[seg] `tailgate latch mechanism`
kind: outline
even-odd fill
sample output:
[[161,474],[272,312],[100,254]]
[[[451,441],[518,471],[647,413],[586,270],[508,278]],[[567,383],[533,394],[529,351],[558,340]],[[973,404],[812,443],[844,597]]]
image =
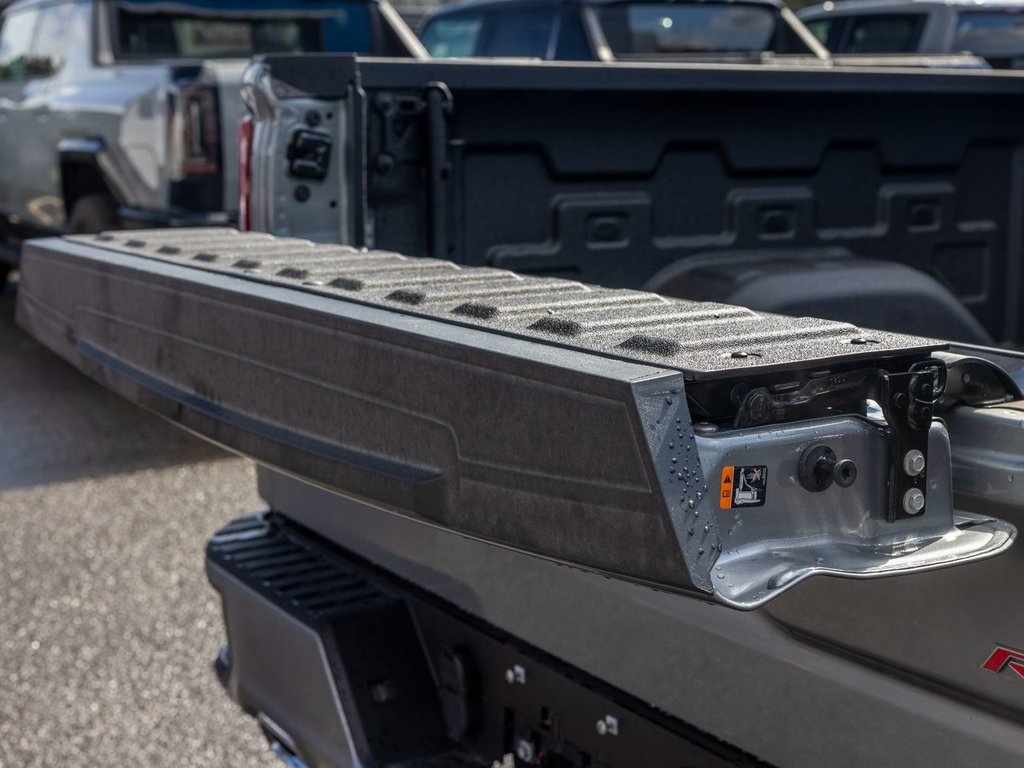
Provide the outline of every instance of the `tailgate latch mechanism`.
[[921,515],[925,510],[927,498],[928,435],[936,404],[945,390],[946,378],[946,366],[942,361],[932,358],[915,364],[905,373],[880,372],[879,404],[891,430],[891,449],[888,520],[892,522]]

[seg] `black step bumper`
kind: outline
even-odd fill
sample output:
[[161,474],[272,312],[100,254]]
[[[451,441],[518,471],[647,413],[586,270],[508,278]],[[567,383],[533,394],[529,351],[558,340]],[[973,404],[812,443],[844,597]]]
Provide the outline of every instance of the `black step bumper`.
[[488,625],[336,547],[274,512],[238,519],[214,536],[207,547],[207,574],[222,598],[229,645],[215,664],[227,691],[246,711],[256,717],[277,749],[309,766],[481,766],[519,754],[519,763],[574,768],[599,764],[608,768],[748,765],[760,763]]

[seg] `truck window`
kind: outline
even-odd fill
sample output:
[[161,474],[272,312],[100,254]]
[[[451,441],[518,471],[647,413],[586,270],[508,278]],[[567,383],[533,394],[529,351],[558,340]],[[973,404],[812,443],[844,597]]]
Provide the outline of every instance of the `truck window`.
[[690,4],[651,3],[647,4],[617,3],[599,7],[597,13],[604,35],[615,56],[690,52],[759,52],[769,49],[777,26],[775,12],[771,7],[728,3],[703,2]]
[[1024,8],[1008,8],[1004,10],[963,11],[959,13],[954,48],[958,51],[966,51],[983,57],[1015,59],[1024,55]]
[[430,19],[424,27],[421,36],[421,41],[431,56],[438,58],[455,57],[468,57],[476,55],[484,16],[479,12],[468,12],[470,13],[447,14]]
[[559,25],[555,54],[555,60],[592,60],[594,56],[579,14],[566,8],[562,13]]
[[30,76],[31,64],[31,50],[33,37],[39,14],[39,10],[34,8],[21,11],[15,11],[6,15],[0,28],[0,80],[20,80]]
[[71,4],[63,3],[57,5],[47,6],[42,9],[36,30],[31,53],[31,67],[33,75],[45,76],[57,72],[64,63],[68,41],[66,35],[68,25],[73,9]]
[[819,19],[821,20],[804,21],[805,25],[808,29],[820,43],[827,46],[830,29],[832,29],[833,19]]
[[836,32],[840,26],[839,22],[845,21],[845,18],[830,17],[821,19],[807,20],[803,22],[808,29],[821,44],[830,49],[837,44],[837,40],[829,38],[834,38]]
[[167,4],[151,0],[125,0],[119,4],[115,22],[118,58],[194,58],[227,57],[247,58],[259,53],[293,53],[335,51],[372,53],[373,39],[368,10],[363,2],[276,2],[270,3],[201,1]]
[[489,12],[488,32],[483,43],[482,55],[500,57],[528,57],[544,59],[548,58],[554,21],[554,10],[550,5],[493,10]]
[[857,15],[852,18],[850,31],[846,42],[842,47],[843,52],[852,53],[911,53],[916,51],[924,26],[926,18],[925,14],[874,14],[872,15]]

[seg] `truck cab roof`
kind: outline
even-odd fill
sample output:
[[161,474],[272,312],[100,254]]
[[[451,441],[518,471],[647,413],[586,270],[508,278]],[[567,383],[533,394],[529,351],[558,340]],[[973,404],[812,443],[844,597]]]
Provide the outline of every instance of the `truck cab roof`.
[[899,12],[911,9],[944,8],[971,8],[972,10],[1024,8],[1023,0],[829,0],[821,4],[810,6],[798,11],[797,15],[802,19],[816,18],[822,15],[838,12],[853,14],[859,14],[885,12]]

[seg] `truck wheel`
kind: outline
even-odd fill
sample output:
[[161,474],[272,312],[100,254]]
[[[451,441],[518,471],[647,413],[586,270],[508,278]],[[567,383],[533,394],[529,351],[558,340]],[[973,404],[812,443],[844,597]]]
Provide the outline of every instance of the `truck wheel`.
[[117,213],[117,205],[110,197],[100,194],[93,194],[81,197],[74,204],[67,222],[66,229],[69,234],[92,234],[107,230],[120,229],[120,224]]

